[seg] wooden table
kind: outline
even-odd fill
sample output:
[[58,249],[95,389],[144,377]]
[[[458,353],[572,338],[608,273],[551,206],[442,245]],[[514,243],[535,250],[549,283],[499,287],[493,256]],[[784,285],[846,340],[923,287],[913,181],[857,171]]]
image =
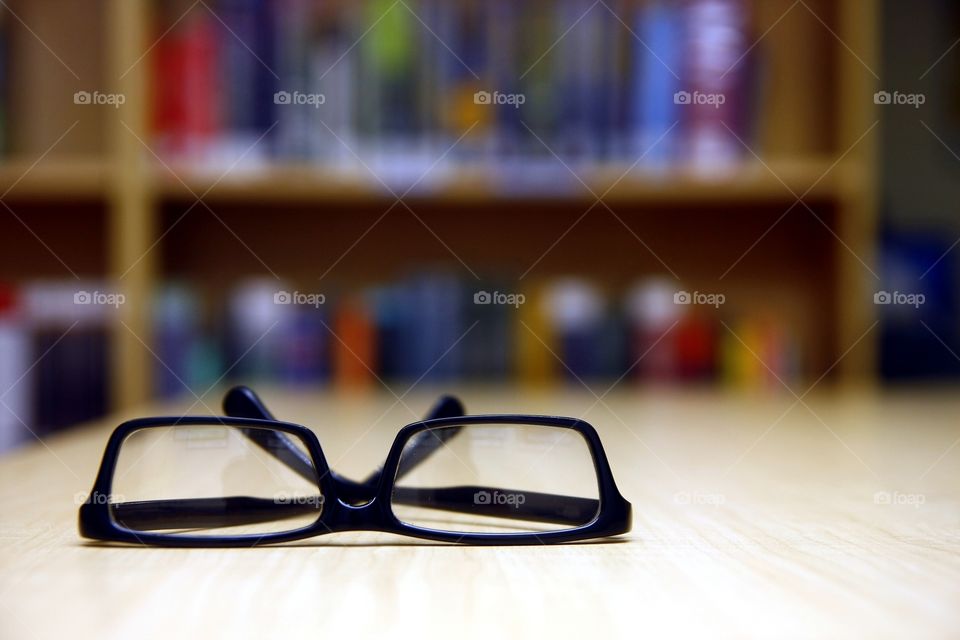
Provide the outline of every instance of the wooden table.
[[[87,543],[77,536],[75,495],[90,489],[107,435],[120,417],[49,439],[0,459],[0,638],[368,637],[397,630],[399,637],[631,637],[959,637],[960,629],[960,400],[955,393],[811,395],[798,405],[794,397],[617,390],[598,403],[587,391],[551,393],[468,388],[461,395],[472,412],[535,412],[583,416],[599,429],[623,494],[635,505],[634,532],[608,543],[520,548],[479,548],[431,544],[383,534],[340,534],[283,546],[228,550],[115,547]],[[333,467],[358,478],[381,462],[397,429],[429,406],[432,392],[419,387],[399,402],[387,392],[357,395],[262,393],[279,417],[315,428]],[[142,409],[138,414],[183,412],[192,401]],[[216,409],[220,399],[211,394],[204,401]]]

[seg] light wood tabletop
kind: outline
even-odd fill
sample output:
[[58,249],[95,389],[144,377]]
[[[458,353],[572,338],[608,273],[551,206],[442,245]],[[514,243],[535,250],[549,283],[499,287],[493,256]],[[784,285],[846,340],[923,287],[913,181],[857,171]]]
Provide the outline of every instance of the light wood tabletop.
[[[584,390],[558,393],[472,388],[457,390],[471,413],[545,413],[583,417],[598,428],[621,490],[634,507],[633,532],[601,543],[527,547],[474,547],[439,544],[378,533],[340,533],[282,545],[240,549],[167,549],[90,543],[77,535],[77,496],[90,489],[109,431],[125,416],[210,412],[192,400],[147,408],[38,442],[0,459],[0,638],[365,637],[401,631],[400,637],[788,637],[960,638],[960,398],[949,392],[848,393],[826,392],[805,397],[619,389],[600,399]],[[264,391],[262,395],[279,418],[315,429],[333,469],[359,479],[382,462],[397,430],[430,407],[433,393],[420,387],[400,400],[385,391],[361,395]],[[212,392],[203,402],[217,410],[220,399]]]

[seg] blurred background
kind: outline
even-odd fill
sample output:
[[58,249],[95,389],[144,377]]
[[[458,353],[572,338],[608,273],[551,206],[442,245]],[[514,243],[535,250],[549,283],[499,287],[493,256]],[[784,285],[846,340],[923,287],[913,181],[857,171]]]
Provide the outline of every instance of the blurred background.
[[832,387],[954,384],[960,371],[957,286],[960,236],[960,6],[945,0],[906,2],[862,0],[176,0],[6,0],[0,17],[0,451],[112,411],[157,399],[206,394],[231,382],[362,393],[427,383],[563,389],[567,385],[627,389],[653,385],[783,394],[821,383]]

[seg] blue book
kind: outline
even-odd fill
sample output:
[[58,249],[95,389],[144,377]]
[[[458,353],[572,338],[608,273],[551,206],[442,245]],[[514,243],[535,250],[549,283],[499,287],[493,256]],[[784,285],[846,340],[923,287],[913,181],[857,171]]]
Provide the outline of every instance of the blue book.
[[395,286],[386,286],[372,290],[370,296],[376,330],[377,360],[379,366],[378,375],[387,380],[408,377],[408,373],[412,368],[409,362],[408,343],[408,326],[407,309],[403,302],[402,292]]
[[442,274],[427,273],[415,275],[403,285],[405,303],[409,305],[407,332],[407,361],[410,367],[406,372],[411,382],[423,376],[424,381],[448,381],[460,375],[464,349],[460,338],[466,328],[462,321],[460,300],[464,294],[455,276]]
[[882,377],[891,380],[918,380],[940,378],[954,378],[960,374],[960,366],[954,356],[940,341],[946,343],[955,353],[960,351],[960,323],[956,322],[960,314],[960,285],[957,278],[958,259],[950,251],[950,240],[930,232],[889,232],[883,240],[880,257],[881,279],[873,299],[881,322],[879,330],[881,350],[880,367]]
[[604,329],[605,301],[600,290],[591,282],[577,278],[565,278],[554,282],[548,286],[545,296],[546,314],[552,333],[555,337],[559,356],[563,363],[558,370],[562,376],[573,380],[599,376],[602,370],[603,355],[599,346],[600,337]]
[[306,305],[293,307],[290,320],[286,323],[282,336],[279,367],[279,376],[282,382],[295,385],[317,384],[328,380],[330,376],[330,342],[332,337],[324,324],[330,326],[325,309]]
[[276,0],[276,16],[273,22],[275,32],[273,40],[275,47],[276,72],[280,77],[276,95],[270,100],[274,107],[274,118],[278,123],[274,140],[274,152],[277,157],[292,160],[306,160],[309,156],[309,137],[310,115],[315,109],[310,105],[292,105],[294,92],[311,93],[308,63],[310,59],[309,40],[312,18],[310,0]]
[[257,140],[270,128],[274,121],[274,94],[277,88],[274,53],[272,42],[275,34],[273,11],[265,0],[221,0],[217,7],[217,15],[232,32],[222,36],[224,97],[224,121],[227,131],[221,154],[224,162],[231,164],[242,156],[246,165],[266,155],[270,148],[269,135],[254,147]]
[[500,160],[518,156],[521,146],[520,141],[528,137],[528,132],[521,122],[525,106],[514,101],[514,97],[520,94],[522,84],[518,76],[524,71],[517,68],[518,54],[517,45],[522,36],[519,31],[521,12],[518,3],[513,0],[487,0],[487,12],[485,16],[490,40],[489,58],[490,64],[489,74],[492,85],[484,89],[490,93],[491,101],[488,106],[494,112],[494,150]]
[[604,8],[586,0],[560,0],[557,15],[558,35],[566,32],[566,36],[558,44],[553,54],[558,56],[560,113],[561,131],[554,150],[569,162],[595,157],[595,132],[599,82],[597,75],[604,45],[601,41],[602,25]]
[[154,379],[158,395],[163,398],[189,394],[191,382],[191,352],[199,337],[197,322],[199,316],[197,300],[192,291],[183,286],[169,285],[158,291],[154,300],[154,342],[159,361],[154,368]]
[[679,125],[664,137],[660,139],[680,118],[679,106],[674,102],[674,94],[681,89],[683,57],[682,53],[683,23],[681,10],[676,4],[661,0],[653,0],[639,12],[635,30],[648,47],[635,40],[633,46],[633,87],[634,159],[646,154],[641,166],[662,167],[672,162],[676,155],[680,130]]

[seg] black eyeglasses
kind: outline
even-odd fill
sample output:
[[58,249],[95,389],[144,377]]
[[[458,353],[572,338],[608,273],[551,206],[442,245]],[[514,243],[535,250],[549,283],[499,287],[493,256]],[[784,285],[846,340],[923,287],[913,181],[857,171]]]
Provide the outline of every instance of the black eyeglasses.
[[160,417],[132,420],[117,427],[110,437],[92,492],[79,513],[80,534],[91,539],[169,546],[211,547],[244,546],[290,541],[338,531],[367,530],[403,534],[432,540],[483,545],[562,543],[621,534],[631,530],[631,506],[618,491],[598,435],[592,425],[574,418],[522,415],[465,415],[462,404],[452,396],[441,398],[425,420],[408,425],[399,431],[384,465],[362,481],[352,481],[330,470],[315,434],[305,427],[275,420],[260,399],[247,387],[234,387],[224,398],[225,417]]

